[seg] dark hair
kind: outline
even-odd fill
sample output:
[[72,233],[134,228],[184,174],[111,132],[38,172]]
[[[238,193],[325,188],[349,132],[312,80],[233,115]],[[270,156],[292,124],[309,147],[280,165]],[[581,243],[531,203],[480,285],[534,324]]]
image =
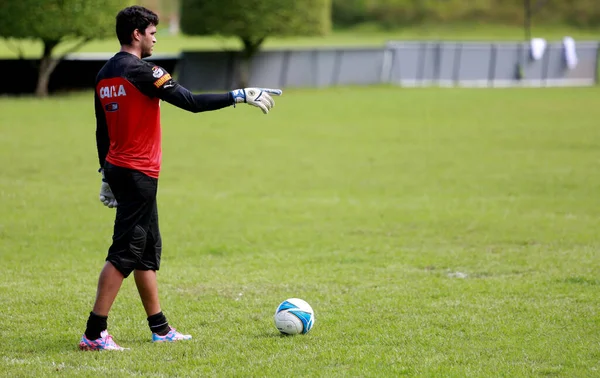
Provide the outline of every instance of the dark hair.
[[116,31],[117,37],[121,45],[128,45],[132,43],[132,34],[137,28],[141,33],[145,33],[146,28],[152,25],[157,26],[159,22],[159,18],[157,14],[150,10],[141,6],[131,6],[124,9],[119,12],[116,17]]

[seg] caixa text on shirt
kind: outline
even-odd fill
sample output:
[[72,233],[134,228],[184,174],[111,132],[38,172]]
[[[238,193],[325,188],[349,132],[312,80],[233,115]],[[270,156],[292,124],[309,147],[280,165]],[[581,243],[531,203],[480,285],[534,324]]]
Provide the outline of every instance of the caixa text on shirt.
[[114,85],[112,86],[106,86],[100,87],[99,92],[99,96],[101,99],[106,98],[112,98],[117,97],[126,96],[126,92],[124,86],[122,85]]

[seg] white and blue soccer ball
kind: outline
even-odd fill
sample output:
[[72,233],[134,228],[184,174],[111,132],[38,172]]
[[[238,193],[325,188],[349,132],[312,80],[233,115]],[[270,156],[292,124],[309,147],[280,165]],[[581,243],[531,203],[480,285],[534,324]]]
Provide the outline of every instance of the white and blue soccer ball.
[[274,317],[275,326],[281,333],[289,335],[302,334],[308,333],[312,328],[315,322],[315,315],[311,306],[304,300],[297,298],[291,298],[282,302],[277,308]]

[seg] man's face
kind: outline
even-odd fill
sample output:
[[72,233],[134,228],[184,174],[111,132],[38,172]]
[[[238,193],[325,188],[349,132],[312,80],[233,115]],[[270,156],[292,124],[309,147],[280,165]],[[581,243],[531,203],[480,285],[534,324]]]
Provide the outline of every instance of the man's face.
[[155,25],[149,25],[145,30],[145,34],[141,35],[140,44],[141,48],[142,58],[148,57],[152,55],[153,47],[156,42],[155,36],[157,29]]

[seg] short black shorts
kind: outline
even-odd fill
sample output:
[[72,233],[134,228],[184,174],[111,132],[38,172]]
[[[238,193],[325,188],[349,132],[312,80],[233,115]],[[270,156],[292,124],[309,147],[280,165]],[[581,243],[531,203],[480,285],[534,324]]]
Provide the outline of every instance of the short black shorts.
[[110,262],[127,278],[133,270],[159,270],[161,257],[162,243],[159,227],[157,205],[156,199],[158,186],[158,179],[150,177],[138,171],[116,166],[107,162],[104,166],[104,175],[118,203],[114,225],[113,242],[109,249],[106,261]]

